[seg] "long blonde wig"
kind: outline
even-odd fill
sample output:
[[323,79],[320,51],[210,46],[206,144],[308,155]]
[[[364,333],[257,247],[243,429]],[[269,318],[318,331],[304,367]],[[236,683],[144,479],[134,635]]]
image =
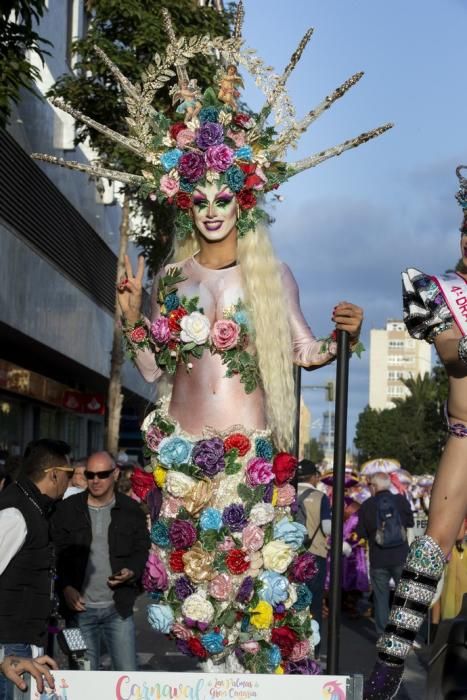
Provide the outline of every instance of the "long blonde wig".
[[[238,239],[237,250],[237,258],[241,268],[246,303],[254,330],[255,344],[257,351],[259,368],[265,393],[266,409],[268,426],[272,431],[277,447],[282,450],[290,449],[292,444],[295,410],[291,336],[284,290],[281,277],[280,264],[274,252],[267,229],[263,226],[258,226],[256,230],[248,232],[244,237]],[[200,248],[196,238],[193,234],[186,241],[176,243],[172,262],[179,262],[194,254]]]

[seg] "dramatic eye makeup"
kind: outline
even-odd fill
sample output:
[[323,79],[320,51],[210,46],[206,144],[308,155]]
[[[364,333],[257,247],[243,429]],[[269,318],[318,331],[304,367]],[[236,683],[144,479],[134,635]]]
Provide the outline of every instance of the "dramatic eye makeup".
[[202,208],[207,206],[208,205],[208,201],[206,198],[199,195],[194,195],[193,198],[193,205],[199,207],[197,208]]
[[216,205],[220,206],[221,207],[225,207],[232,201],[233,197],[233,196],[226,193],[224,193],[216,197],[215,201]]
[[[233,200],[233,195],[226,192],[223,192],[215,197],[214,204],[220,208],[224,208]],[[200,209],[206,208],[209,204],[208,199],[200,193],[201,194],[193,194],[193,205]]]

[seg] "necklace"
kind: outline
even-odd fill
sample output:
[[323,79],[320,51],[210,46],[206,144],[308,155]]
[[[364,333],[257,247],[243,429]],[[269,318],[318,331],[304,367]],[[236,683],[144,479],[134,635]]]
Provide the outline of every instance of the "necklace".
[[16,485],[41,514],[43,516],[45,515],[41,507],[29,492],[18,482],[16,482]]

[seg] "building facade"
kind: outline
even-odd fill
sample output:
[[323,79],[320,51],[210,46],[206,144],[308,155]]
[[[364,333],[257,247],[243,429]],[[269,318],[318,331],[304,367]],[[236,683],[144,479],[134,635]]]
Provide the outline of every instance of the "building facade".
[[402,320],[388,320],[385,329],[372,329],[370,336],[370,369],[369,392],[369,407],[379,410],[394,407],[393,399],[408,396],[409,392],[401,380],[418,377],[431,372],[431,347],[425,342],[414,340],[407,332]]
[[[13,114],[7,131],[0,132],[0,174],[2,185],[0,208],[0,449],[19,455],[29,440],[41,437],[61,438],[71,443],[76,457],[102,447],[104,438],[104,407],[110,369],[120,215],[118,189],[106,181],[91,181],[84,174],[33,161],[30,157],[31,152],[44,152],[68,159],[87,162],[96,156],[88,145],[74,146],[75,124],[73,119],[52,107],[43,97],[60,75],[73,69],[72,41],[85,33],[88,19],[85,0],[48,0],[48,9],[37,31],[53,44],[44,64],[37,63],[41,77],[35,87],[38,97],[25,91]],[[154,388],[146,384],[130,364],[126,363],[123,371],[124,413],[142,417],[146,406],[154,396]],[[131,248],[130,255],[136,261],[137,251]]]

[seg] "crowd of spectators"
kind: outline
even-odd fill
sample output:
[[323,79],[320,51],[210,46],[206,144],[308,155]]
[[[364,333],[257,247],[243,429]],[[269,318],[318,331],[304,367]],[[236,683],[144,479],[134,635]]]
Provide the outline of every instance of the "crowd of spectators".
[[[143,591],[142,580],[150,549],[151,505],[147,497],[154,486],[153,476],[123,451],[115,457],[104,451],[72,460],[69,446],[61,441],[42,439],[29,444],[22,458],[0,455],[0,700],[11,700],[13,685],[25,685],[20,676],[26,671],[36,678],[40,689],[44,678],[51,683],[50,669],[55,667],[50,619],[60,619],[61,625],[79,627],[85,642],[91,670],[100,668],[103,644],[116,671],[137,670],[136,638],[133,611],[136,598]],[[365,480],[349,474],[345,499],[342,591],[344,608],[350,616],[373,616],[377,633],[382,631],[387,621],[391,591],[397,583],[410,539],[417,503],[404,492],[394,493],[393,483],[387,474],[378,473]],[[310,616],[320,625],[327,612],[326,600],[329,583],[329,561],[332,497],[332,477],[326,477],[314,463],[305,459],[300,462],[298,472],[297,517],[307,528],[306,548],[316,557],[317,575],[307,583],[310,593]],[[447,572],[445,589],[439,605],[435,608],[436,622],[442,617],[455,616],[467,589],[467,556],[464,560],[465,526],[461,531]],[[319,657],[319,644],[314,654]]]

